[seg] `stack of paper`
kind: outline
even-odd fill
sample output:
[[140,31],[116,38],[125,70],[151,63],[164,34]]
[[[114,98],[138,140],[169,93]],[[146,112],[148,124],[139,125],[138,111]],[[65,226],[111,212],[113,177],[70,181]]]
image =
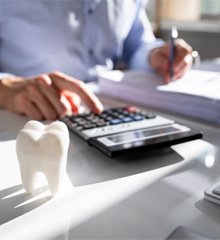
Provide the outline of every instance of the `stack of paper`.
[[99,81],[100,93],[116,98],[143,105],[181,114],[220,124],[220,73],[211,71],[191,70],[183,78],[168,84],[164,84],[163,80],[158,75],[142,72],[124,71],[126,72],[116,71],[111,71],[100,74]]

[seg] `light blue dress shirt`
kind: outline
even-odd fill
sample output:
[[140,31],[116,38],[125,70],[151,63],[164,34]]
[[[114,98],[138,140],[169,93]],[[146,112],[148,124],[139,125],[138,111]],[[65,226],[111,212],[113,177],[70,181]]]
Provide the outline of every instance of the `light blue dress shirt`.
[[122,60],[127,64],[128,68],[134,69],[149,70],[147,59],[149,52],[156,47],[161,46],[162,42],[154,36],[149,22],[146,15],[143,1],[139,0],[34,0],[0,0],[0,72],[8,73],[20,76],[31,76],[58,70],[77,78],[86,81],[94,79],[98,71],[108,70],[112,69],[118,60]]

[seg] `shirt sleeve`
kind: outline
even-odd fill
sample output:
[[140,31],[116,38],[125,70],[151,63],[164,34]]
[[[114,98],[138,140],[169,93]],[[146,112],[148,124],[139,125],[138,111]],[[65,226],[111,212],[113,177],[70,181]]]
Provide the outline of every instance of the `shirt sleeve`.
[[144,6],[140,0],[137,9],[137,13],[134,21],[130,31],[125,40],[123,50],[123,58],[124,62],[128,65],[129,69],[143,70],[148,71],[152,71],[148,61],[150,51],[155,48],[161,47],[164,43],[164,41],[160,39],[156,38],[152,30],[152,27],[148,19],[146,14]]

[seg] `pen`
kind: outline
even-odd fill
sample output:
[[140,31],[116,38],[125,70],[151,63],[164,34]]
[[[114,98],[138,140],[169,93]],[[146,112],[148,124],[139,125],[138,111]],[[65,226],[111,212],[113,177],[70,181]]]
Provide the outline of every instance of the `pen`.
[[172,26],[171,31],[170,38],[169,55],[169,69],[170,81],[174,80],[173,79],[174,73],[173,64],[174,66],[175,52],[175,38],[176,40],[178,36],[178,32],[176,27],[174,26]]

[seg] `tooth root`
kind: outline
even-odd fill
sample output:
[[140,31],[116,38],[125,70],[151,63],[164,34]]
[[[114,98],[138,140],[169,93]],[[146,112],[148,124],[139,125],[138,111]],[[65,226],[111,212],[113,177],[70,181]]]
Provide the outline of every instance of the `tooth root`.
[[38,132],[30,130],[28,132],[27,129],[22,129],[19,134],[16,141],[16,147],[18,162],[19,162],[20,172],[22,183],[26,191],[31,194],[34,191],[38,177],[36,171],[36,169],[32,166],[31,165],[31,161],[32,157],[30,154],[31,149],[34,142],[34,138],[36,139],[38,136]]
[[[47,179],[49,188],[53,196],[54,195],[59,191],[61,180],[63,175],[66,170],[67,150],[66,145],[66,143],[68,147],[68,142],[66,141],[66,137],[65,137],[59,132],[50,129],[50,132],[44,136],[42,138],[41,142],[42,146],[47,144],[47,148],[45,153],[44,151],[45,161],[46,162],[47,160],[47,165],[45,165],[46,170],[42,170],[45,175]],[[57,124],[51,124],[54,128]],[[46,128],[48,129],[51,126],[49,125],[50,126]]]
[[48,171],[45,175],[47,179],[48,184],[50,191],[53,194],[51,195],[55,195],[58,191],[60,188],[60,184],[62,176],[62,174],[56,170],[49,172],[48,174]]
[[22,183],[26,191],[27,192],[31,194],[31,192],[32,194],[34,190],[36,186],[37,177],[38,178],[36,173],[30,169],[24,169],[20,168],[21,176]]

